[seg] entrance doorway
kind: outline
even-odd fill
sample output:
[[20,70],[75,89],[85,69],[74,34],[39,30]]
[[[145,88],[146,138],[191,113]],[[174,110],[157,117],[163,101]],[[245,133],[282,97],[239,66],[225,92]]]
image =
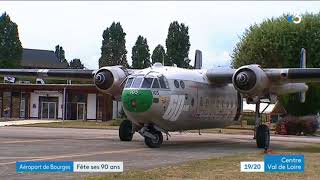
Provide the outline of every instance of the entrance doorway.
[[86,107],[85,109],[85,103],[77,103],[77,119],[80,120],[85,120],[85,111]]
[[57,103],[55,102],[42,102],[41,107],[42,111],[41,109],[41,119],[56,119],[56,109]]
[[39,116],[37,116],[41,119],[58,119],[58,97],[39,97]]

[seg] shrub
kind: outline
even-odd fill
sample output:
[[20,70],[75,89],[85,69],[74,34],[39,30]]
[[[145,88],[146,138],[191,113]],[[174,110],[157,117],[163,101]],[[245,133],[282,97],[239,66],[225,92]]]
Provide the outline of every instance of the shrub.
[[299,135],[303,133],[305,135],[313,135],[317,130],[319,126],[318,120],[317,120],[316,116],[307,116],[299,117],[288,115],[279,121],[276,126],[276,133],[279,134],[295,135]]

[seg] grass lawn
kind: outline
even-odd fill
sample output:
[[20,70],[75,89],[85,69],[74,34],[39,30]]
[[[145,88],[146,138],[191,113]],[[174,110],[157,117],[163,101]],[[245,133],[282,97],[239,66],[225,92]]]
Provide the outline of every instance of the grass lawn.
[[109,173],[104,176],[90,177],[84,179],[89,180],[119,179],[134,179],[138,180],[143,179],[214,179],[233,180],[238,179],[242,180],[247,179],[264,179],[268,180],[273,179],[305,179],[307,180],[320,179],[320,146],[312,146],[296,149],[289,149],[284,151],[272,152],[274,154],[304,154],[305,158],[305,173],[250,173],[240,172],[240,161],[263,161],[263,153],[242,154],[233,156],[222,157],[203,160],[192,161],[184,164],[168,166],[145,171],[126,171],[122,173]]
[[103,129],[118,129],[118,126],[120,122],[120,120],[115,120],[104,122],[89,121],[75,120],[64,120],[66,121],[47,123],[28,124],[26,125],[19,125],[17,126],[28,127],[41,127],[60,128],[76,128]]

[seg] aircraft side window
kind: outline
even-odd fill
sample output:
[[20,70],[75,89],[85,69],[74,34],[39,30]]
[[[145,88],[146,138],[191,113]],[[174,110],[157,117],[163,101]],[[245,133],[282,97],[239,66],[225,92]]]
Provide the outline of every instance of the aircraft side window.
[[164,76],[160,76],[162,77],[159,77],[159,80],[161,88],[168,89],[167,83],[165,81]]
[[133,78],[129,78],[126,83],[125,88],[130,88],[131,84],[132,84]]
[[131,87],[134,88],[139,88],[143,79],[142,77],[136,77],[133,82]]
[[185,85],[183,81],[181,79],[180,84],[181,88],[184,89],[185,87]]
[[144,80],[141,87],[144,88],[150,88],[153,81],[153,78],[144,78]]
[[160,86],[157,78],[155,78],[152,85],[152,88],[160,88]]
[[179,88],[179,82],[176,80],[174,80],[174,84],[176,88]]

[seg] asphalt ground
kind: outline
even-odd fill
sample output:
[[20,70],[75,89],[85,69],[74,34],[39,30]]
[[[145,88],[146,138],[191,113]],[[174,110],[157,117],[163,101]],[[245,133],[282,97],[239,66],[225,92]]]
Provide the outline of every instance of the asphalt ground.
[[[121,142],[118,137],[118,130],[83,129],[63,128],[16,127],[12,127],[0,127],[0,179],[47,179],[80,179],[87,176],[92,176],[101,175],[101,173],[16,173],[15,165],[16,161],[124,161],[124,171],[139,169],[144,170],[176,164],[178,164],[192,160],[203,159],[214,157],[221,157],[233,155],[240,153],[262,152],[262,150],[256,148],[255,141],[251,135],[220,134],[204,133],[201,136],[196,133],[171,133],[171,137],[168,142],[166,139],[160,149],[153,149],[147,148],[142,137],[136,133],[132,142]],[[303,147],[315,144],[320,144],[320,137],[271,136],[271,149],[278,150],[285,149],[289,147]]]

